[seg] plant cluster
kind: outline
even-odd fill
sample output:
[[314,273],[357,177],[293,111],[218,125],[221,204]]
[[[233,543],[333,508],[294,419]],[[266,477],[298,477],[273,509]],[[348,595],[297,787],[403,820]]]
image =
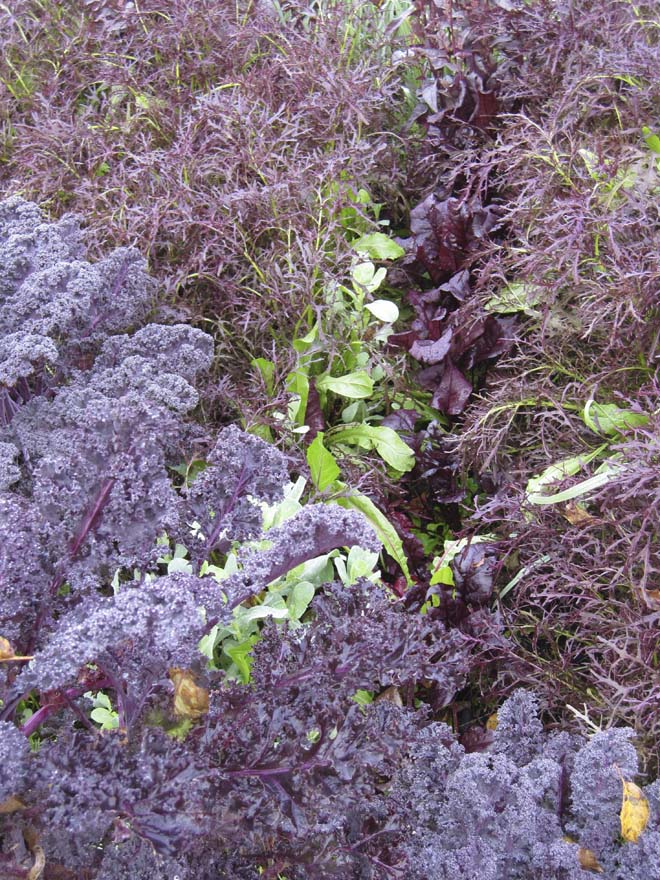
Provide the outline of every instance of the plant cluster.
[[20,0],[0,7],[0,28],[8,34],[0,64],[0,179],[12,195],[0,205],[0,875],[27,880],[278,878],[582,880],[595,872],[613,880],[648,880],[660,866],[659,712],[658,655],[660,491],[657,253],[660,142],[657,10],[628,0],[415,0],[238,3]]
[[[455,434],[458,472],[472,471],[483,488],[469,532],[495,539],[500,561],[497,581],[507,628],[527,669],[524,677],[558,705],[587,703],[604,723],[627,722],[645,739],[647,759],[657,765],[658,689],[656,639],[658,604],[658,395],[657,198],[660,188],[656,61],[659,29],[651,10],[622,1],[600,6],[587,0],[578,3],[486,4],[454,4],[453,57],[482,72],[459,92],[467,107],[481,108],[483,91],[497,98],[497,114],[489,116],[490,135],[476,160],[470,126],[463,123],[461,138],[437,146],[452,156],[453,180],[495,202],[501,229],[483,243],[474,272],[480,308],[499,321],[514,321],[516,344],[485,376],[479,398],[468,403]],[[442,131],[466,114],[447,110],[454,91],[443,97]]]

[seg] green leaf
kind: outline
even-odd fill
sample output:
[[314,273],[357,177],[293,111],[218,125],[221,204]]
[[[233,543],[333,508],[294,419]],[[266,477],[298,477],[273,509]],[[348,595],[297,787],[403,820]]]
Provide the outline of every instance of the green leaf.
[[249,683],[251,675],[251,667],[253,659],[250,655],[251,650],[259,640],[259,635],[252,635],[243,642],[232,644],[228,643],[223,646],[223,651],[230,659],[236,667],[236,676],[245,684]]
[[646,414],[623,409],[614,404],[598,404],[590,399],[584,407],[583,416],[583,421],[588,428],[598,434],[614,435],[631,428],[647,426],[650,417]]
[[594,459],[608,447],[606,443],[589,453],[568,458],[555,463],[546,468],[541,474],[529,480],[526,487],[526,493],[531,503],[539,503],[530,499],[537,496],[544,497],[546,487],[567,477],[577,474],[581,468]]
[[340,426],[332,430],[332,443],[343,443],[360,447],[366,450],[375,449],[387,464],[399,471],[404,472],[412,470],[415,464],[415,458],[413,450],[405,443],[393,429],[383,426],[372,426],[363,424]]
[[248,622],[269,617],[281,620],[287,617],[288,613],[286,608],[279,608],[264,604],[240,610],[240,623]]
[[529,284],[518,282],[513,282],[506,285],[483,306],[486,310],[503,314],[523,312],[537,305],[541,300],[543,293],[542,288]]
[[309,380],[306,369],[299,369],[287,375],[286,390],[295,397],[289,402],[288,412],[289,418],[298,426],[302,426],[305,420],[307,405],[309,394]]
[[313,584],[307,581],[300,581],[294,585],[287,599],[287,606],[290,616],[294,620],[299,620],[304,614],[315,595],[315,589]]
[[450,565],[443,565],[435,570],[430,578],[429,585],[432,586],[439,584],[454,586],[455,584],[452,570]]
[[405,254],[405,249],[384,233],[377,232],[362,236],[352,244],[353,249],[359,254],[377,260],[394,260],[399,258]]
[[302,353],[306,352],[318,336],[318,323],[315,323],[305,336],[294,339],[292,343],[295,351]]
[[358,689],[351,699],[359,705],[370,705],[373,701],[373,694],[366,690]]
[[528,481],[526,499],[528,503],[536,505],[547,505],[561,503],[574,499],[597,489],[608,483],[623,471],[623,465],[611,459],[602,463],[594,475],[557,493],[549,494],[544,491],[548,485],[568,476],[574,475],[586,464],[608,447],[604,444],[590,454],[566,459],[551,466],[538,477]]
[[383,266],[376,271],[374,263],[369,261],[355,265],[352,271],[352,278],[354,285],[364,289],[370,293],[375,292],[382,284],[386,277],[387,271]]
[[332,453],[325,448],[323,441],[323,432],[319,432],[307,449],[306,456],[313,483],[318,490],[322,491],[332,484],[339,476],[340,470]]
[[363,399],[372,396],[374,386],[373,381],[366,371],[357,371],[340,377],[325,376],[318,379],[316,383],[317,389],[321,391],[331,391],[344,397],[351,399]]
[[654,133],[645,125],[642,129],[643,136],[646,143],[650,150],[656,154],[660,154],[660,136]]
[[365,308],[376,318],[384,323],[394,323],[399,318],[399,310],[396,304],[388,300],[379,299],[365,305]]
[[97,707],[91,711],[90,716],[92,720],[101,725],[102,729],[107,730],[117,729],[119,726],[118,714],[115,712],[103,707]]
[[275,366],[272,360],[269,360],[262,357],[252,359],[251,365],[257,369],[263,378],[266,389],[269,396],[272,396],[274,391],[274,380]]
[[[394,527],[387,518],[368,497],[360,493],[355,492],[349,495],[337,498],[334,503],[347,509],[359,510],[364,515],[374,528],[380,541],[387,552],[399,565],[409,585],[413,584],[402,542]],[[338,488],[342,489],[347,488],[342,484],[338,484]]]

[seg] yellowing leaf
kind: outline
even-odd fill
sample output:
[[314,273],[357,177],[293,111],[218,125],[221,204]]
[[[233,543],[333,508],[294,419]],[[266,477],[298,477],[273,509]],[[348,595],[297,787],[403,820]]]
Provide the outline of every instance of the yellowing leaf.
[[33,656],[19,656],[15,655],[14,650],[8,640],[4,637],[0,637],[0,662],[19,660],[29,660],[33,659]]
[[10,796],[0,804],[0,815],[15,812],[26,808],[26,805],[14,796]]
[[563,512],[564,518],[572,525],[576,525],[577,526],[589,523],[594,522],[596,518],[588,512],[584,506],[574,501],[569,501],[565,506]]
[[640,788],[635,784],[622,779],[623,791],[623,797],[620,815],[622,837],[628,842],[637,842],[648,822],[649,816],[649,804]]
[[578,860],[581,868],[594,873],[603,873],[603,869],[592,851],[581,846],[578,850]]
[[188,718],[198,718],[207,713],[209,708],[209,700],[208,691],[196,685],[193,677],[190,671],[172,667],[169,671],[169,676],[174,685],[174,710],[177,715]]

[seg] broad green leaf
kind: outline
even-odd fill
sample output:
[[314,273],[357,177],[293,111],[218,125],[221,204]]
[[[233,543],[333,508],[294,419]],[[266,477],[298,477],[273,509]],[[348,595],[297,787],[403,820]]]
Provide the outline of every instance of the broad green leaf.
[[294,585],[287,599],[287,606],[290,617],[294,620],[299,620],[304,614],[315,595],[315,589],[313,584],[307,581],[300,581]]
[[523,312],[537,305],[541,300],[543,293],[543,289],[534,285],[518,282],[513,282],[506,285],[484,305],[484,309],[502,314]]
[[584,407],[583,419],[586,426],[596,433],[607,435],[615,435],[627,429],[646,426],[650,417],[646,414],[623,409],[614,404],[598,404],[590,399]]
[[397,259],[405,254],[405,249],[384,233],[377,232],[362,236],[351,245],[355,251],[360,254],[376,260],[392,260]]
[[99,707],[92,710],[90,714],[91,719],[97,723],[100,724],[103,730],[110,730],[117,729],[119,725],[118,713],[103,707]]
[[654,133],[646,125],[642,129],[643,136],[646,143],[650,150],[656,154],[660,154],[660,136]]
[[240,619],[241,623],[246,622],[251,622],[255,620],[271,617],[277,620],[285,619],[288,615],[287,609],[274,607],[266,604],[262,604],[241,610]]
[[375,449],[385,462],[398,471],[405,472],[412,470],[415,464],[415,458],[413,450],[405,443],[393,429],[383,426],[372,426],[364,424],[338,426],[337,428],[333,429],[331,442],[357,446],[366,450]]
[[[335,503],[347,509],[359,510],[364,515],[374,528],[379,539],[387,552],[399,565],[409,585],[413,584],[402,542],[394,527],[387,518],[368,497],[360,493],[355,492],[350,495],[337,498]],[[342,484],[338,484],[338,488],[345,488]]]
[[455,584],[451,567],[447,564],[435,569],[430,579],[429,583],[430,587],[439,584],[454,586]]
[[399,318],[399,310],[396,304],[388,300],[379,299],[365,305],[366,309],[379,320],[385,323],[394,323]]
[[357,371],[340,377],[325,376],[318,379],[316,384],[317,389],[321,391],[331,391],[344,397],[351,399],[362,399],[370,397],[373,392],[373,381],[366,371]]
[[332,453],[325,448],[323,441],[323,432],[319,432],[307,449],[306,456],[313,483],[318,490],[322,491],[332,484],[339,476],[340,470]]

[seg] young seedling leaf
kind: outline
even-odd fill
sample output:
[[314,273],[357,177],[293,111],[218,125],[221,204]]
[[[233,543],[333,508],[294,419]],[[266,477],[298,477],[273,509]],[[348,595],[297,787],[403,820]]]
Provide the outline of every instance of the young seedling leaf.
[[542,288],[531,284],[515,282],[506,285],[485,304],[484,308],[488,311],[496,312],[500,314],[510,314],[526,311],[537,305],[541,300],[543,292]]

